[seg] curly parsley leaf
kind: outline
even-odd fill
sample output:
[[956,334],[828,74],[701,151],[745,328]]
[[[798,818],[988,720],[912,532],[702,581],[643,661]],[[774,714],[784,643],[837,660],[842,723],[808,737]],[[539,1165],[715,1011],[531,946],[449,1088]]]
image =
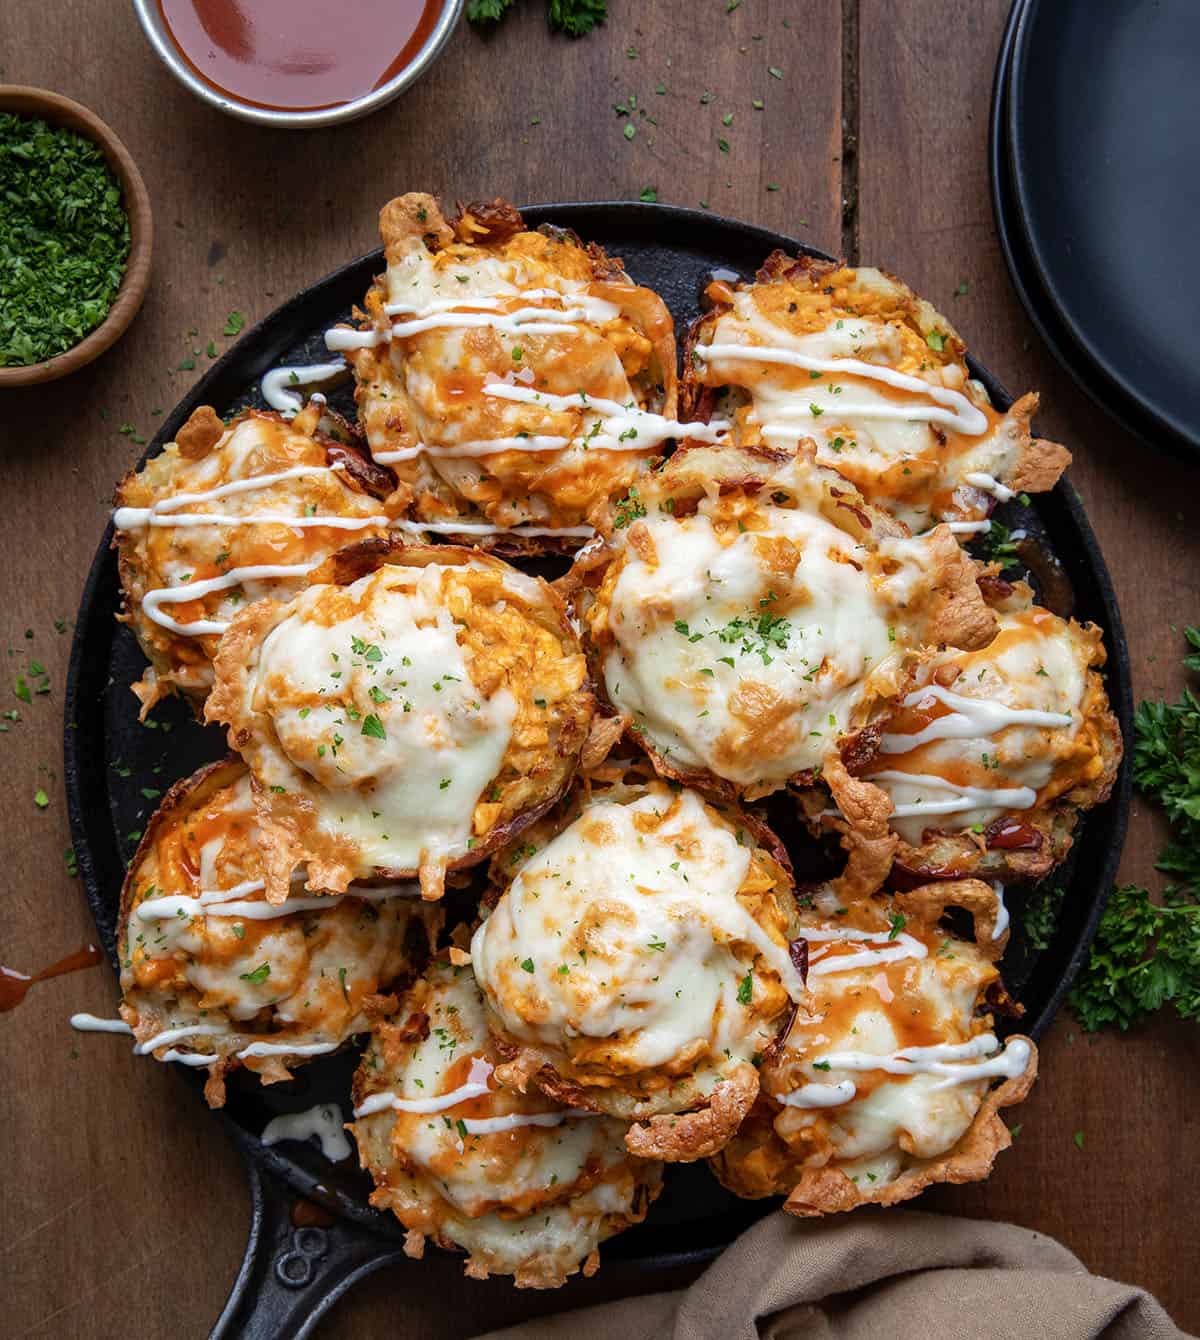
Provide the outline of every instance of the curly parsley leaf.
[[[1169,1002],[1183,1018],[1200,1018],[1200,701],[1189,688],[1176,703],[1142,702],[1135,715],[1133,781],[1165,810],[1170,826],[1170,839],[1159,856],[1157,868],[1172,878],[1163,891],[1161,906],[1153,902],[1147,889],[1132,885],[1116,887],[1106,908],[1091,955],[1069,998],[1084,1027],[1090,1030],[1111,1024],[1124,1029]],[[1188,646],[1200,650],[1200,629],[1186,629]],[[1200,669],[1200,657],[1192,654],[1183,662],[1190,670]]]
[[[551,29],[561,31],[573,37],[579,37],[588,34],[608,17],[606,0],[547,0],[547,22]],[[497,23],[513,6],[515,0],[467,0],[467,16],[470,21],[477,24]]]

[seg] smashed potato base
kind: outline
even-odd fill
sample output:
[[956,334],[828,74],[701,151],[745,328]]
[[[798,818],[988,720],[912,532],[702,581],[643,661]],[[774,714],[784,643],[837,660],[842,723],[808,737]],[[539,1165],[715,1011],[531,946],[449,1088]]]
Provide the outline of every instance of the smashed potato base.
[[[313,405],[289,422],[273,412],[248,410],[226,426],[209,406],[200,406],[180,430],[176,441],[119,484],[114,499],[116,507],[147,508],[183,493],[203,492],[231,481],[281,473],[298,466],[341,465],[339,472],[288,479],[254,491],[181,507],[177,513],[209,512],[364,517],[384,515],[390,477],[351,447],[317,430],[318,406]],[[199,704],[211,687],[219,634],[182,635],[160,625],[144,612],[142,601],[151,591],[221,577],[239,567],[300,564],[322,560],[352,539],[387,535],[387,524],[351,531],[310,526],[300,530],[274,522],[231,526],[143,527],[118,532],[114,538],[123,597],[121,620],[131,627],[151,665],[133,690],[142,703],[141,718],[166,694],[181,693]],[[186,602],[170,603],[167,613],[181,624],[229,616],[248,591],[286,601],[304,586],[303,576],[264,579]]]
[[[584,392],[673,417],[676,407],[675,343],[672,319],[658,295],[631,282],[620,265],[561,229],[526,230],[519,213],[504,201],[470,205],[448,222],[434,196],[415,192],[392,200],[381,210],[380,225],[389,269],[420,259],[433,285],[466,310],[473,305],[475,275],[511,272],[519,288],[555,288],[555,280],[586,286],[583,291],[617,305],[620,314],[602,323],[582,322],[573,334],[510,336],[485,328],[466,333],[438,328],[347,354],[355,375],[360,418],[373,452],[409,451],[424,441],[439,446],[447,423],[467,440],[547,433],[580,439],[580,411],[558,412],[490,400],[481,393],[484,376],[520,373],[537,389],[571,397]],[[505,451],[482,457],[422,454],[393,466],[398,484],[390,502],[405,516],[432,524],[489,523],[505,528],[526,524],[553,528],[585,525],[594,507],[626,492],[662,451],[588,451],[580,443],[552,452]],[[575,550],[580,540],[496,534],[472,537],[479,546],[510,555]],[[359,325],[385,331],[394,319],[386,314],[386,275],[369,290]]]
[[[661,1188],[661,1165],[631,1157],[621,1145],[622,1125],[607,1119],[569,1117],[557,1125],[525,1125],[495,1132],[471,1133],[467,1121],[556,1112],[546,1099],[493,1087],[491,1091],[429,1116],[389,1110],[359,1118],[351,1127],[359,1147],[360,1162],[377,1183],[370,1203],[394,1213],[408,1231],[405,1252],[420,1259],[426,1242],[467,1252],[466,1275],[482,1279],[494,1274],[513,1275],[517,1287],[554,1288],[578,1271],[595,1273],[600,1243],[642,1219]],[[439,963],[413,985],[392,1022],[378,1025],[353,1083],[356,1107],[372,1094],[388,1091],[430,1099],[455,1089],[479,1062],[499,1060],[489,1036],[479,991],[469,970]]]
[[[684,1162],[709,1156],[729,1140],[754,1101],[759,1077],[751,1058],[768,1045],[777,1021],[790,1005],[787,991],[755,945],[736,939],[730,946],[739,982],[753,982],[752,998],[736,1007],[747,1009],[744,1046],[718,1056],[699,1035],[668,1064],[647,1070],[635,1059],[636,1038],[579,1036],[555,1047],[510,1036],[489,1000],[489,1023],[505,1063],[496,1071],[502,1082],[524,1092],[530,1084],[568,1105],[609,1114],[635,1123],[626,1138],[627,1148],[643,1157]],[[670,819],[678,805],[678,796],[658,781],[643,781],[641,768],[616,761],[583,778],[560,809],[527,832],[518,846],[498,853],[492,864],[494,902],[535,855],[587,813],[588,805],[600,801],[627,804],[653,793],[670,802],[656,820],[652,811],[636,817],[648,836]],[[729,804],[702,802],[706,816],[714,825],[739,835],[739,843],[750,849],[749,868],[735,898],[762,931],[785,953],[797,915],[786,852],[760,820]],[[567,933],[558,945],[562,956],[587,958],[589,936],[601,928],[580,920],[573,938]]]
[[[284,1081],[309,1058],[297,1054],[239,1057],[235,1053],[254,1042],[302,1045],[343,1042],[395,1007],[395,997],[386,994],[421,965],[441,925],[441,913],[409,895],[373,902],[349,898],[335,905],[270,919],[192,915],[140,921],[134,911],[145,900],[176,896],[197,897],[209,867],[218,887],[228,888],[263,876],[245,765],[232,758],[208,766],[171,787],[149,824],[125,879],[118,930],[123,1002],[119,1010],[140,1044],[170,1029],[194,1024],[219,1025],[223,1031],[170,1044],[182,1053],[215,1055],[220,1059],[209,1070],[204,1094],[211,1107],[223,1106],[227,1074],[241,1067],[255,1072],[263,1084]],[[259,902],[263,894],[249,891],[239,901]]]
[[[295,866],[307,863],[309,887],[338,892],[353,878],[420,879],[426,897],[440,897],[445,871],[476,864],[534,820],[557,799],[569,781],[591,725],[593,706],[582,655],[559,600],[543,581],[516,572],[497,558],[451,546],[406,546],[392,542],[368,541],[346,548],[311,575],[310,584],[346,587],[385,566],[419,568],[432,564],[444,567],[443,599],[459,629],[460,644],[468,652],[472,682],[485,699],[504,688],[516,702],[516,714],[501,766],[473,810],[473,847],[445,864],[430,862],[404,870],[368,867],[352,844],[322,826],[326,793],[294,766],[294,785],[282,794],[257,784],[255,792],[266,857],[268,899],[281,900]],[[216,661],[217,681],[206,708],[206,718],[227,724],[231,746],[241,751],[255,771],[283,752],[268,715],[246,709],[247,683],[266,636],[289,615],[291,607],[259,604],[241,614],[224,638]]]

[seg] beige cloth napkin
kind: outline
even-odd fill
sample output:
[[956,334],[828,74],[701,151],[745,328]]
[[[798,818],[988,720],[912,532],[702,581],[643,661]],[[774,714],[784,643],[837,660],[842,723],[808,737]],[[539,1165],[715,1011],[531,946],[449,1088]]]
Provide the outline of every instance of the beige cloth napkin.
[[1073,1255],[1053,1239],[1016,1226],[908,1211],[864,1210],[818,1222],[800,1222],[776,1212],[749,1229],[686,1290],[658,1294],[550,1316],[490,1334],[480,1340],[708,1340],[998,1340],[1189,1340],[1146,1291],[1090,1274]]

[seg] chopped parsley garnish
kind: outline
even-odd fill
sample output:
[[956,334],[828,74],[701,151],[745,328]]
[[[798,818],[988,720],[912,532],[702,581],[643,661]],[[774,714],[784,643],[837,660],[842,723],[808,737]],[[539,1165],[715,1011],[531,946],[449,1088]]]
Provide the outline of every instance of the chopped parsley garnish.
[[633,521],[647,515],[647,510],[640,500],[637,488],[631,487],[627,496],[615,504],[613,524],[616,528],[621,529],[628,527]]
[[239,979],[254,985],[258,985],[264,982],[269,978],[271,970],[269,962],[264,962],[248,973],[240,974]]
[[222,334],[227,337],[232,337],[238,335],[245,326],[245,317],[239,312],[235,310],[228,314]]
[[[736,617],[715,633],[724,644],[740,643],[740,651],[742,655],[756,654],[760,656],[764,665],[769,665],[773,659],[769,649],[783,650],[787,648],[791,630],[790,622],[785,618],[775,616],[764,610],[757,615],[748,618]],[[719,658],[728,661],[732,666],[732,661],[727,658]]]
[[896,913],[891,915],[889,920],[890,926],[888,937],[889,941],[895,940],[903,929],[906,924],[906,917],[901,913]]
[[535,970],[534,963],[532,958],[527,958],[520,963],[520,967],[526,972],[532,974]]
[[386,739],[386,732],[378,716],[369,713],[363,720],[361,731],[362,735],[377,739]]
[[744,978],[739,982],[737,993],[737,1000],[739,1004],[746,1005],[751,1004],[753,993],[753,975],[752,971],[748,971]]

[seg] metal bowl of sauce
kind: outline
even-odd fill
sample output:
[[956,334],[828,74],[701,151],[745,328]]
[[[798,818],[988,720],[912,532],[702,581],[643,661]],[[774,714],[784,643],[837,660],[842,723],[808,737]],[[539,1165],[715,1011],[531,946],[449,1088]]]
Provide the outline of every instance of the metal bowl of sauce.
[[441,52],[462,11],[464,0],[289,0],[134,0],[135,11],[153,50],[177,79],[205,102],[236,117],[260,124],[288,128],[318,127],[357,119],[392,100],[419,78]]

